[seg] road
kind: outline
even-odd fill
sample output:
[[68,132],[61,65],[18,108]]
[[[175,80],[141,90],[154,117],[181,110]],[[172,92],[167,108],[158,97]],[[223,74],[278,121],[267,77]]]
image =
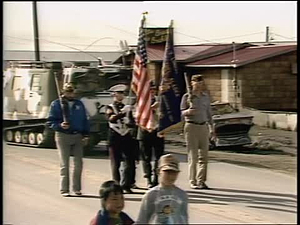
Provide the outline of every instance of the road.
[[[59,167],[57,149],[41,149],[12,146],[3,143],[3,166],[4,190],[3,212],[4,224],[25,225],[59,225],[88,224],[100,207],[100,201],[98,197],[98,190],[101,183],[106,180],[110,179],[109,161],[107,156],[100,154],[84,158],[83,187],[83,196],[79,197],[75,196],[64,198],[59,194]],[[190,223],[196,223],[200,224],[213,223],[225,224],[232,223],[254,224],[261,223],[268,224],[297,223],[297,213],[296,178],[294,177],[264,169],[249,168],[215,161],[209,162],[208,183],[212,190],[192,190],[188,187],[186,155],[178,154],[177,156],[180,160],[181,173],[177,182],[178,186],[187,191],[189,198],[189,209]],[[142,196],[147,189],[138,189],[135,194],[125,196],[126,201],[125,210],[132,218],[136,220]],[[137,168],[137,186],[146,187],[146,181],[143,177],[140,163]]]

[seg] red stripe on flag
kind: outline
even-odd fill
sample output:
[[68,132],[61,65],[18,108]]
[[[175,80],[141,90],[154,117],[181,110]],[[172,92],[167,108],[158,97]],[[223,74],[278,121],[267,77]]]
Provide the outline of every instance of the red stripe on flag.
[[150,127],[150,122],[152,118],[151,107],[150,83],[150,80],[147,72],[147,68],[142,66],[140,57],[137,53],[134,60],[133,76],[132,79],[132,84],[135,88],[137,97],[136,118],[136,120],[137,124],[141,126],[149,129]]

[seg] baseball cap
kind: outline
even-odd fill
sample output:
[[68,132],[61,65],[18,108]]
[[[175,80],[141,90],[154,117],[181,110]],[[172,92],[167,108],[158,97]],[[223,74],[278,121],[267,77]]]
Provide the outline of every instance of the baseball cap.
[[191,81],[199,82],[203,80],[203,76],[199,74],[200,75],[193,75],[191,79]]
[[72,83],[65,83],[63,87],[63,92],[73,92],[74,91],[74,87]]
[[172,154],[167,154],[162,156],[161,156],[159,160],[159,167],[158,165],[159,170],[165,171],[166,170],[171,170],[179,172],[179,162],[176,157]]

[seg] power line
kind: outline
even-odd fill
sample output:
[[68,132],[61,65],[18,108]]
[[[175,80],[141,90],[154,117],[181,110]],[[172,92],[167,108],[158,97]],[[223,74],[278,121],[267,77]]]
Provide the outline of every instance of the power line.
[[285,36],[274,33],[271,33],[276,36],[277,36],[288,39],[295,39],[297,37],[285,37]]
[[[51,42],[55,44],[65,45],[67,47],[71,47],[68,45],[83,46],[87,46],[87,44],[71,43],[67,43],[57,42],[51,41],[41,38],[39,38],[39,40],[49,42]],[[24,38],[16,37],[5,35],[6,37],[16,39],[32,42],[35,40],[32,39]],[[119,45],[117,44],[113,45],[95,45],[93,46],[104,47],[114,47],[118,46],[119,48]]]

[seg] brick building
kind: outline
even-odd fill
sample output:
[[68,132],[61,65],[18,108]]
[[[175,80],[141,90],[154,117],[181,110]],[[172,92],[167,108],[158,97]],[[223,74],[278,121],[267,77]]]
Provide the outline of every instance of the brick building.
[[296,111],[297,107],[297,45],[264,45],[262,46],[251,46],[239,49],[234,52],[230,52],[189,63],[185,65],[188,71],[192,74],[198,73],[202,74],[206,77],[208,89],[209,89],[213,100],[219,101],[230,102],[239,107],[249,107],[262,110],[291,111]]

